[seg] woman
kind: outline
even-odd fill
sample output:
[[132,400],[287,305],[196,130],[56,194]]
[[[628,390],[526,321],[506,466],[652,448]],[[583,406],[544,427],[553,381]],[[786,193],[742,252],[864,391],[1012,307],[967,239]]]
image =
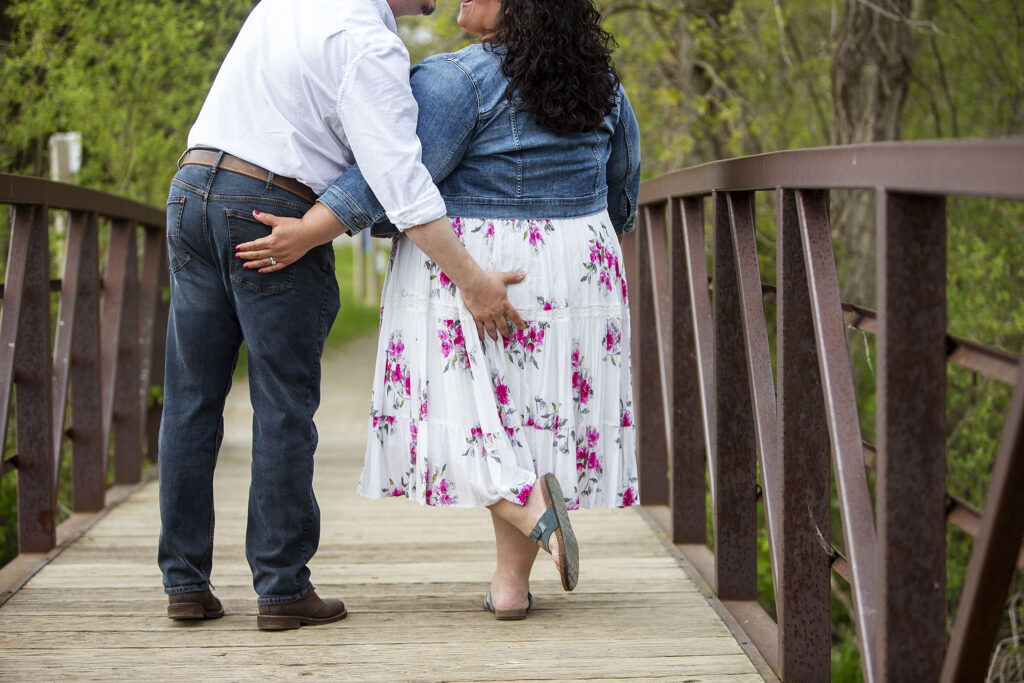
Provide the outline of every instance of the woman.
[[[430,57],[412,68],[411,84],[420,108],[417,132],[423,144],[423,158],[446,202],[453,229],[472,257],[487,271],[521,270],[527,278],[507,291],[526,324],[498,341],[473,335],[474,323],[454,285],[428,256],[403,235],[395,238],[382,298],[381,325],[367,452],[358,491],[369,498],[408,497],[427,505],[490,508],[497,546],[497,567],[483,605],[499,619],[522,619],[532,605],[528,579],[539,545],[552,553],[566,590],[574,589],[578,570],[577,548],[565,509],[630,506],[638,501],[631,393],[627,288],[616,234],[633,229],[640,172],[637,122],[611,65],[610,36],[599,25],[600,16],[590,0],[464,0],[460,8],[458,24],[483,40],[458,52]],[[339,218],[348,225],[374,224],[375,234],[388,222],[355,167],[336,183],[354,212]],[[242,249],[255,259],[261,243]]]

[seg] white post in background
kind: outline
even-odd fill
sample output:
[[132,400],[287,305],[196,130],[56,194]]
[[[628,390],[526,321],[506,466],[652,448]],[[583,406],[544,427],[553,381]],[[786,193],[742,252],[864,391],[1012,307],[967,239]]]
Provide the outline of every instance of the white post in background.
[[[71,182],[74,176],[79,170],[81,166],[82,151],[81,132],[65,132],[51,135],[49,139],[50,163],[50,179],[61,182]],[[67,217],[64,212],[59,212],[54,215],[56,229],[61,235],[66,233]]]

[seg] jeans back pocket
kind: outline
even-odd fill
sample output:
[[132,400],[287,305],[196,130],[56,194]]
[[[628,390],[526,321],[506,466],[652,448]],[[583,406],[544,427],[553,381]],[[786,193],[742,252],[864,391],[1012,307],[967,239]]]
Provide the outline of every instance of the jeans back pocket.
[[257,269],[247,269],[243,267],[247,261],[235,258],[233,253],[237,245],[265,237],[271,233],[271,228],[255,220],[250,214],[232,210],[226,211],[230,243],[230,275],[232,281],[254,292],[262,294],[270,294],[289,291],[293,288],[297,264],[291,264],[282,269],[270,273],[260,274]]
[[168,198],[166,206],[166,226],[169,266],[172,274],[182,269],[191,260],[192,255],[184,245],[180,235],[182,219],[185,207],[186,197],[182,195],[176,196],[172,195]]

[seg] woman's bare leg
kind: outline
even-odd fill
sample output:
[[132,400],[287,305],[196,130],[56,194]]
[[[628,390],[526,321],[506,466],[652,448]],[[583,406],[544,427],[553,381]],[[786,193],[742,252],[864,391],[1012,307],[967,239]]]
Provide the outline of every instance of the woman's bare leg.
[[522,609],[528,607],[529,580],[531,570],[538,552],[538,546],[525,535],[515,526],[501,518],[492,508],[492,520],[495,535],[497,564],[492,579],[490,588],[492,603],[497,610],[507,610]]
[[[530,539],[530,533],[547,508],[543,495],[538,486],[534,486],[524,506],[503,499],[490,506],[496,539],[498,564],[492,582],[492,601],[497,609],[521,608],[526,606],[529,586],[529,573],[541,545]],[[558,539],[554,534],[549,537],[549,546],[557,567],[560,571]]]

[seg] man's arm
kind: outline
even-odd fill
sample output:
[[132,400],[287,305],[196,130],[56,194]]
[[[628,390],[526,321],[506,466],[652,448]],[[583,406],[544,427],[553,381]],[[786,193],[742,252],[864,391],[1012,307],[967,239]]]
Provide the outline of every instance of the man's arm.
[[[504,337],[510,336],[509,322],[520,330],[525,324],[518,312],[507,299],[506,285],[522,282],[526,273],[484,272],[472,258],[456,236],[447,217],[406,229],[404,233],[440,267],[461,292],[467,307],[475,320],[480,338],[485,332],[494,340],[499,332]],[[235,257],[248,259],[245,268],[260,268],[259,273],[274,272],[296,261],[312,247],[330,241],[347,229],[325,205],[317,203],[300,219],[276,216],[266,213],[253,213],[256,219],[272,228],[272,234],[256,241],[238,245]],[[269,257],[274,256],[275,264],[271,264]]]

